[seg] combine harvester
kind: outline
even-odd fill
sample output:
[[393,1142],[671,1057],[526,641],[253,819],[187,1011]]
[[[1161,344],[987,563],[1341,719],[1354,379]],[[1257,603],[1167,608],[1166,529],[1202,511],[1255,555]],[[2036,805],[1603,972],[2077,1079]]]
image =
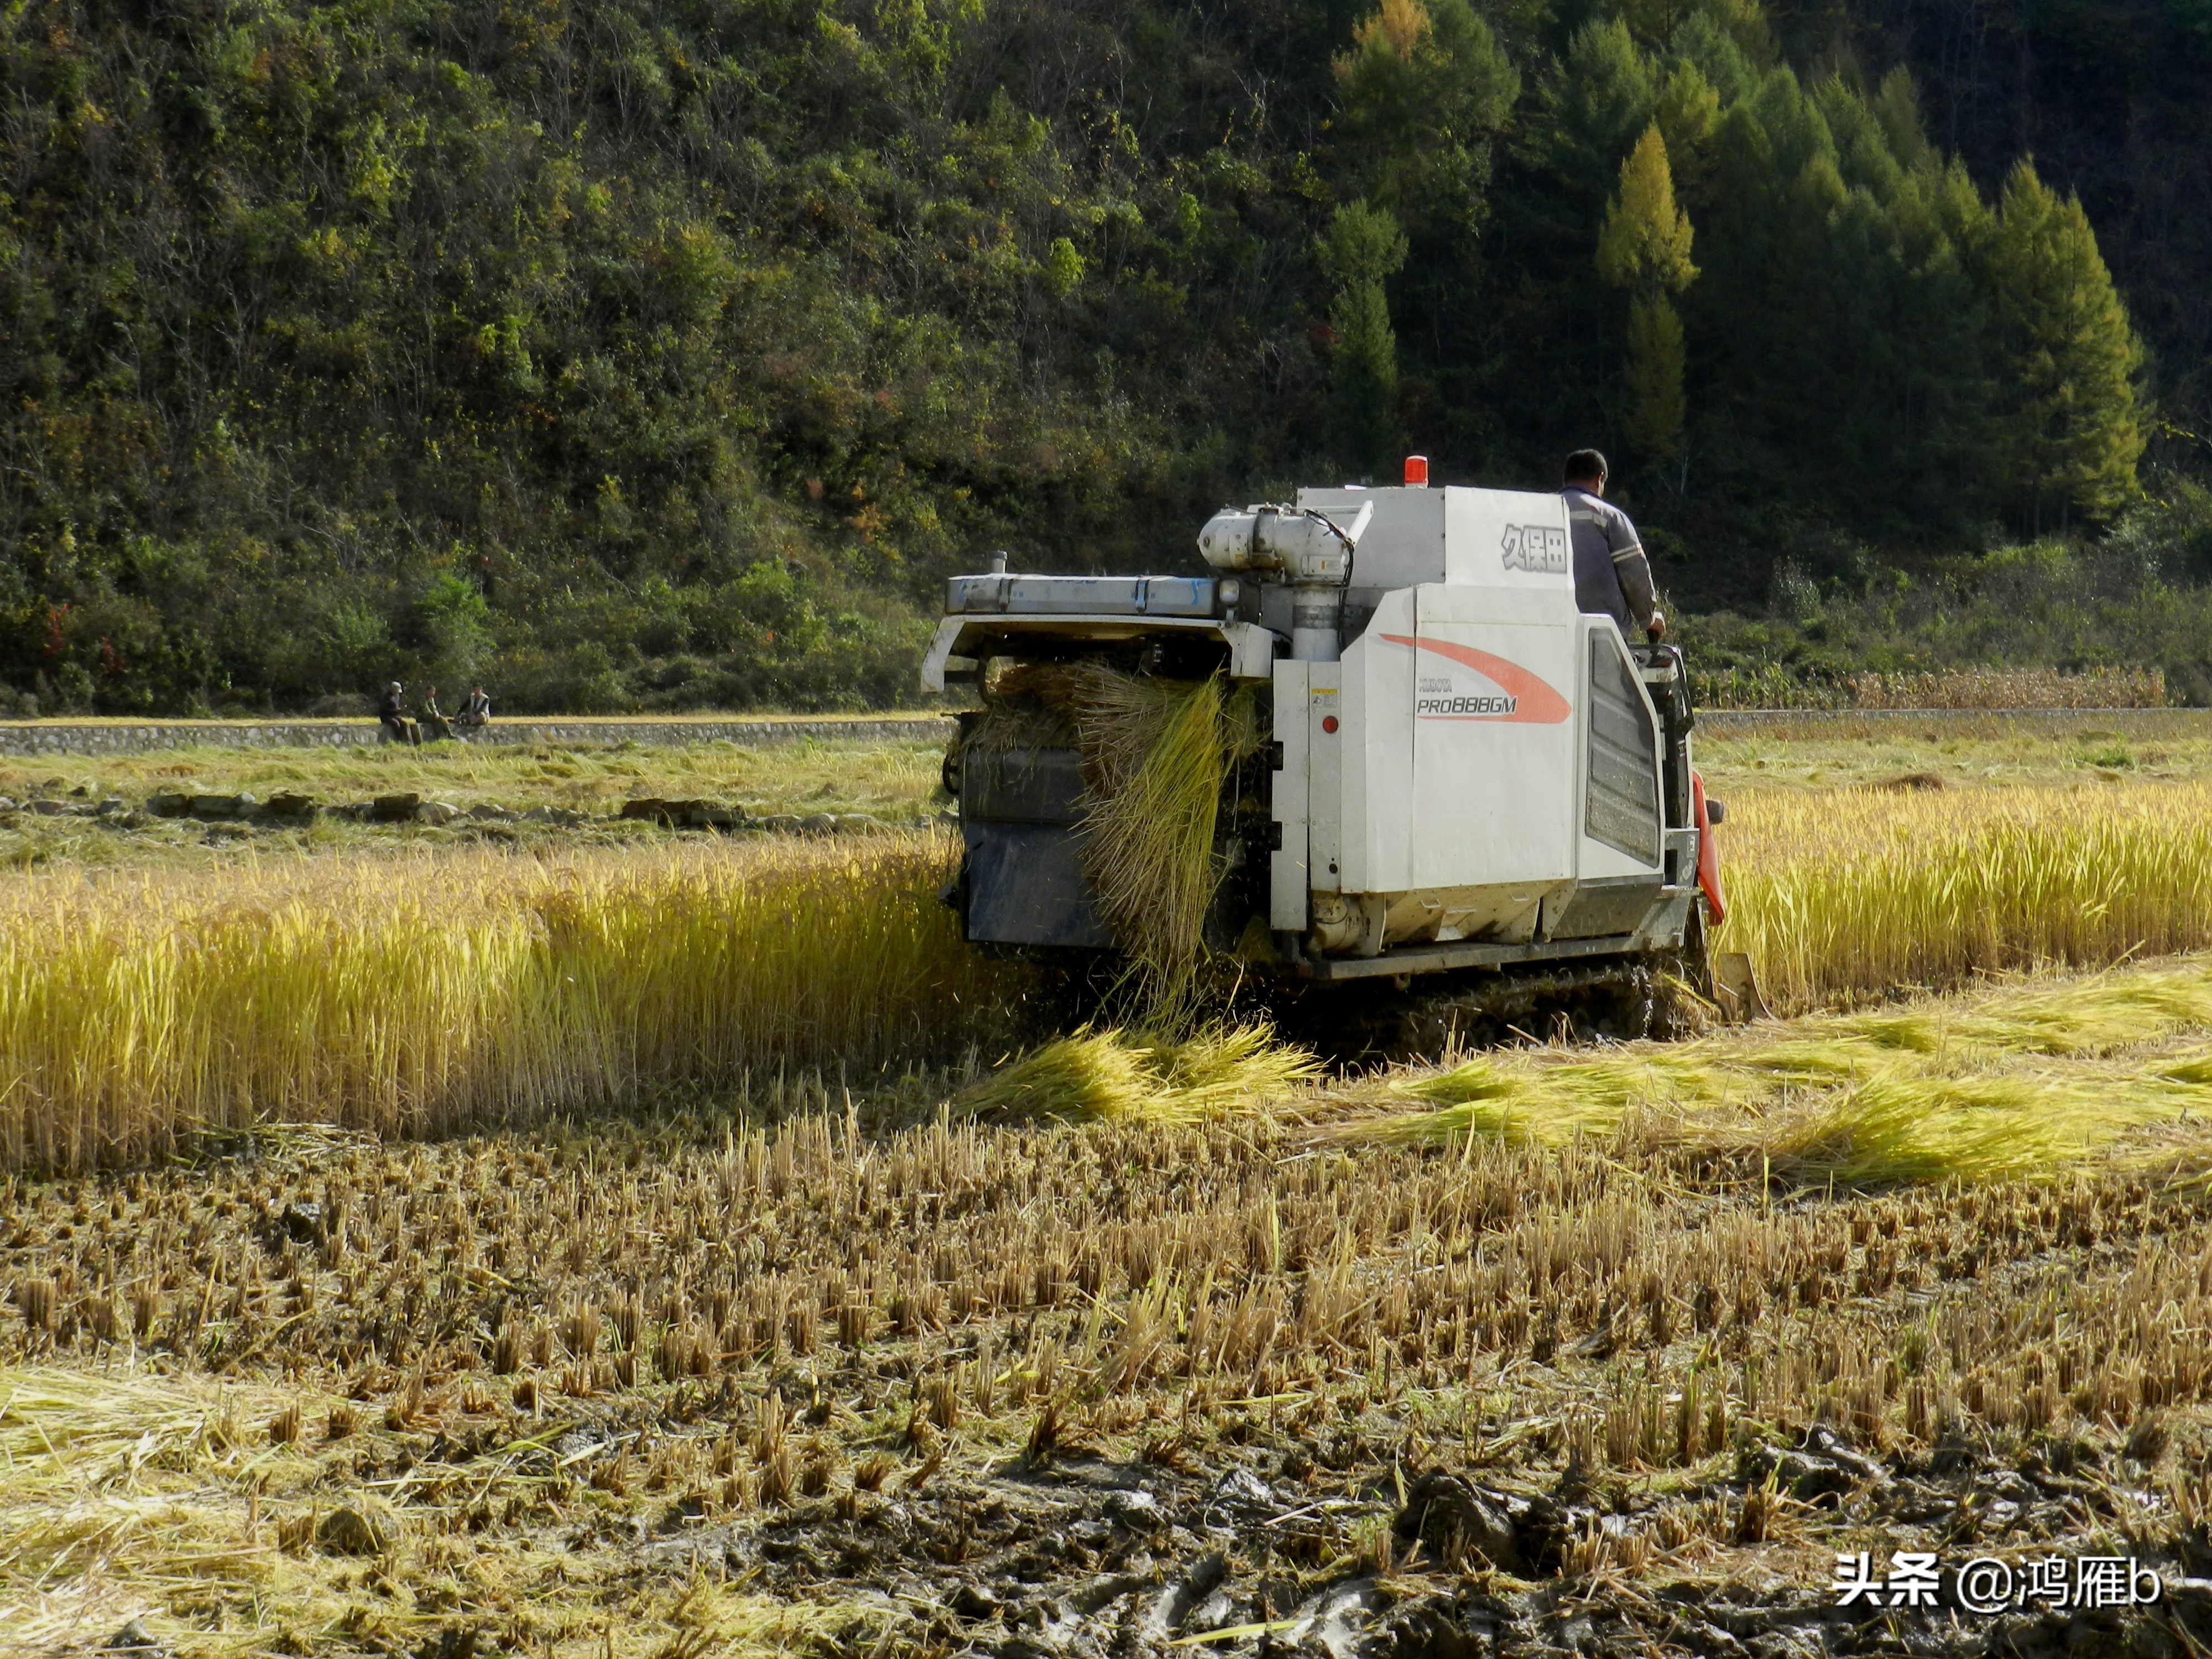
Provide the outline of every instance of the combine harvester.
[[1566,505],[1559,495],[1427,485],[1425,459],[1412,458],[1404,488],[1300,489],[1294,503],[1220,511],[1197,538],[1212,576],[1073,576],[993,572],[955,578],[922,676],[929,688],[975,687],[986,711],[963,715],[945,778],[958,803],[965,860],[947,895],[975,944],[1054,955],[1116,951],[1090,877],[1084,746],[1066,724],[1042,719],[1012,733],[987,718],[994,686],[1081,663],[1186,684],[1217,675],[1247,689],[1259,740],[1226,767],[1212,851],[1217,878],[1202,929],[1209,946],[1238,953],[1297,1025],[1342,1053],[1431,1052],[1449,1035],[1569,1012],[1593,1028],[1629,1036],[1649,1027],[1660,971],[1710,991],[1705,939],[1723,913],[1711,826],[1723,817],[1692,766],[1689,687],[1678,647],[1626,642],[1612,619],[1577,609]]

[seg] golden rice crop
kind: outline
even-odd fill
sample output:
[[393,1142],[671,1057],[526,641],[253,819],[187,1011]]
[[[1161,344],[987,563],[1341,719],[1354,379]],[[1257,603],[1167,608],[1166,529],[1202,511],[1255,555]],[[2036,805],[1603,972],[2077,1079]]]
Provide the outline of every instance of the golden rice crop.
[[634,1103],[673,1083],[726,1079],[750,1068],[857,1068],[955,1056],[966,1043],[994,1040],[1007,976],[967,950],[935,893],[951,858],[942,836],[897,836],[839,842],[774,842],[528,861],[489,853],[409,863],[295,864],[222,876],[39,877],[0,892],[0,1161],[17,1167],[78,1168],[156,1153],[184,1133],[306,1121],[407,1133]]
[[[1002,1039],[1020,971],[975,957],[935,896],[957,854],[950,836],[926,835],[822,842],[770,840],[523,859],[482,850],[398,860],[301,861],[216,872],[27,872],[0,888],[0,1166],[76,1169],[149,1157],[196,1133],[307,1120],[407,1133],[641,1102],[669,1086],[777,1066],[857,1070],[945,1060]],[[1913,793],[1758,791],[1738,796],[1722,838],[1732,910],[1717,946],[1747,951],[1775,1007],[1802,1011],[2049,963],[2087,966],[2212,945],[2212,786],[2142,784]],[[2044,1014],[2039,1040],[2063,1048],[2078,1009]],[[2149,1004],[2124,1003],[2142,1020],[2165,1018]],[[1909,1011],[1893,1039],[1910,1046]]]
[[2167,954],[2212,945],[2212,787],[2192,784],[1928,791],[1753,792],[1737,798],[1720,836],[1730,913],[1716,945],[1750,955],[1768,1000],[1778,1011],[1797,1011],[1891,994],[1899,988],[1955,986],[1978,974],[2051,964],[2098,967],[2136,954]]

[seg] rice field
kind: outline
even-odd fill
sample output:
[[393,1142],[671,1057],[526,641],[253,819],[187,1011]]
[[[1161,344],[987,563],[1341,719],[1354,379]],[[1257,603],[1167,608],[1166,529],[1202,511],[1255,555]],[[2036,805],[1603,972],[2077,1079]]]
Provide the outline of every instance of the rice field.
[[58,1170],[144,1161],[190,1139],[292,1122],[409,1135],[651,1103],[677,1091],[732,1086],[800,1071],[874,1081],[904,1066],[954,1062],[974,1045],[1006,1042],[1020,988],[1006,973],[965,950],[937,896],[949,856],[944,836],[889,835],[825,843],[769,836],[722,845],[520,859],[489,852],[354,863],[294,860],[213,878],[191,872],[41,874],[0,889],[0,1164]]
[[[0,1647],[27,1652],[667,1659],[754,1656],[1589,1655],[2100,1650],[2184,1654],[2212,1642],[2202,1564],[2212,1506],[2212,783],[2137,775],[1939,788],[1730,783],[1724,947],[1750,952],[1780,1018],[1662,1043],[1503,1048],[1368,1073],[1331,1073],[1253,1024],[1069,1030],[1024,972],[966,951],[937,895],[956,850],[943,830],[475,844],[409,836],[362,858],[301,848],[228,864],[43,865],[0,886]],[[1864,1549],[2033,1559],[2134,1555],[2162,1580],[2154,1613],[2024,1607],[1961,1632],[1951,1612],[1838,1609],[1836,1557]]]
[[[0,812],[0,869],[173,867],[226,872],[297,857],[352,860],[491,847],[529,852],[653,848],[682,838],[652,823],[617,817],[629,799],[708,799],[752,816],[862,813],[911,830],[940,811],[939,739],[899,742],[814,740],[749,748],[720,742],[676,747],[307,750],[182,750],[135,757],[0,758],[0,798],[24,810]],[[1845,715],[1750,723],[1710,713],[1698,732],[1698,763],[1711,788],[1724,798],[1778,788],[1817,791],[1904,782],[1972,792],[2075,784],[2139,786],[2212,781],[2212,719],[2203,710],[2142,708],[2028,720],[1972,716],[1924,722]],[[161,792],[303,795],[331,805],[408,792],[471,815],[451,825],[364,825],[331,813],[312,822],[204,823],[129,811],[98,817],[44,814],[40,806],[89,808],[104,799],[139,809]]]
[[[1729,1651],[1665,1622],[1686,1595],[1772,1641],[1831,1629],[1834,1556],[1857,1547],[2137,1555],[2178,1586],[2212,1510],[2212,1359],[2194,1334],[2212,1320],[2210,963],[2191,961],[1626,1051],[1607,1062],[1541,1052],[1358,1080],[1256,1073],[1265,1050],[1224,1042],[1143,1068],[1168,1108],[1039,1117],[983,1079],[944,1110],[797,1087],[744,1119],[714,1109],[420,1142],[331,1131],[267,1136],[252,1155],[64,1181],[9,1181],[0,1232],[0,1605],[32,1651],[90,1651],[131,1623],[167,1653],[1032,1654],[1042,1627],[1072,1651],[1263,1653],[1327,1631],[1346,1654],[1398,1653],[1402,1632],[1456,1629],[1472,1595],[1524,1651],[1559,1650],[1595,1618],[1609,1646]],[[2022,1127],[2026,1106],[1971,1085],[2029,1075],[2086,1099],[2117,1077],[2162,1078],[2167,1094],[2094,1135],[2045,1137],[2023,1158],[1990,1137],[1936,1137],[1942,1156],[1899,1164],[1868,1097],[1900,1079],[1955,1085],[1950,1108]],[[1534,1133],[1547,1091],[1581,1115]],[[1485,1121],[1464,1109],[1504,1101],[1527,1115]]]
[[[873,1087],[888,1074],[1003,1055],[1025,1029],[1024,974],[968,951],[936,896],[957,856],[951,836],[927,830],[824,842],[765,836],[517,854],[488,848],[422,849],[368,860],[273,859],[229,870],[38,871],[0,888],[0,1165],[57,1170],[137,1162],[202,1137],[294,1121],[410,1135],[650,1103],[672,1091],[718,1089],[769,1073],[815,1073],[841,1087]],[[2212,946],[2212,784],[1960,790],[1740,793],[1723,836],[1730,915],[1716,944],[1748,953],[1778,1012],[1808,1012],[2050,966],[2084,967]]]
[[1730,820],[1721,832],[1730,915],[1717,941],[1750,955],[1771,1005],[1791,1012],[1890,995],[1902,988],[1956,987],[1978,974],[2014,971],[2044,963],[2088,966],[2212,945],[2212,787],[2191,785],[2031,787],[1978,791],[1898,790],[1745,793],[1730,800]]

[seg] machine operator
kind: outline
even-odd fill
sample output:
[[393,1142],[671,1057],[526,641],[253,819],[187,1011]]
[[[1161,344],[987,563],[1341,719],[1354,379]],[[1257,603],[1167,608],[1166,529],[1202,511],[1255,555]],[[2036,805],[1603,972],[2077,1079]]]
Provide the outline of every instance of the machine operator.
[[1655,642],[1665,635],[1666,621],[1657,608],[1651,570],[1634,525],[1622,510],[1602,498],[1609,471],[1605,457],[1595,449],[1580,449],[1569,455],[1565,466],[1563,492],[1569,511],[1577,608],[1585,614],[1611,616],[1626,635],[1632,621],[1640,625]]

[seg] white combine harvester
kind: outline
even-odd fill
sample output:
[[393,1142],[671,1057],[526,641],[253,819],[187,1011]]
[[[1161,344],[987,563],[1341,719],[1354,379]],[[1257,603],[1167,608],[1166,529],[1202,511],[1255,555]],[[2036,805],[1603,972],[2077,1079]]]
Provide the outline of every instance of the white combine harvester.
[[[1425,485],[1425,463],[1414,457],[1404,488],[1301,489],[1294,503],[1222,510],[1198,537],[1212,577],[1080,577],[994,573],[955,578],[923,674],[929,687],[980,683],[1000,666],[1103,654],[1117,664],[1187,679],[1217,671],[1256,687],[1271,744],[1226,789],[1215,854],[1221,876],[1207,934],[1223,945],[1265,936],[1261,967],[1310,988],[1362,981],[1407,998],[1419,975],[1463,1000],[1530,982],[1627,992],[1648,1009],[1651,968],[1665,963],[1702,975],[1705,932],[1722,914],[1710,809],[1690,759],[1690,701],[1680,650],[1626,641],[1611,618],[1577,611],[1565,501],[1555,495]],[[1082,775],[1074,748],[974,744],[969,716],[947,765],[966,846],[962,878],[949,893],[973,942],[1044,951],[1110,951],[1080,863]]]

